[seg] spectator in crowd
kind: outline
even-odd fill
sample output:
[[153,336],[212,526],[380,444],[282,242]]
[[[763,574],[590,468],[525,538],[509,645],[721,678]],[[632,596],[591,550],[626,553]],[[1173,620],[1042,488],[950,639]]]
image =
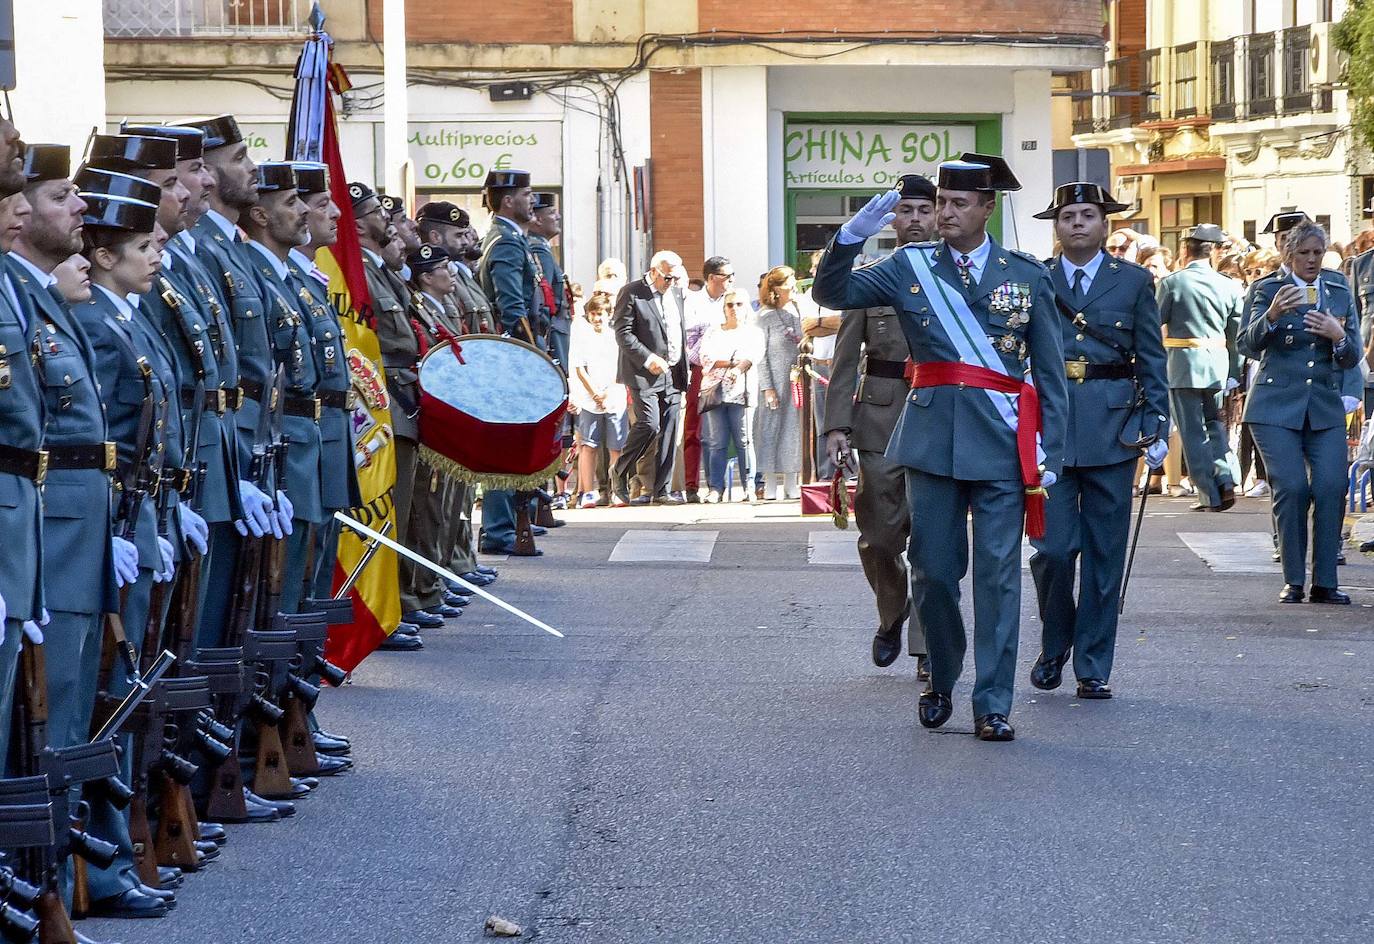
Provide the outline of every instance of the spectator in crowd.
[[1137,261],[1136,240],[1136,235],[1133,230],[1126,228],[1120,228],[1111,233],[1105,245],[1105,251],[1114,258],[1130,261]]
[[[808,282],[808,290],[802,297],[804,313],[802,327],[804,337],[809,344],[809,362],[815,375],[804,378],[810,387],[812,429],[802,431],[812,446],[815,459],[814,473],[818,480],[828,480],[833,476],[834,470],[825,447],[823,432],[826,428],[825,418],[829,376],[835,350],[836,339],[842,314],[820,308],[811,301]],[[812,260],[812,272],[818,266],[822,253],[816,252]]]
[[1221,255],[1217,263],[1217,271],[1236,281],[1244,283],[1243,268],[1244,255],[1240,252],[1228,251]]
[[626,284],[627,276],[625,264],[619,259],[614,257],[608,257],[597,266],[596,283],[605,283],[610,290],[612,299],[618,296],[620,289]]
[[749,416],[751,397],[751,373],[762,354],[764,341],[758,328],[749,323],[753,317],[749,297],[745,292],[732,289],[722,295],[722,321],[706,329],[697,347],[696,361],[703,371],[701,399],[708,409],[702,416],[707,448],[707,502],[729,501],[731,496],[727,493],[725,475],[731,442],[736,450],[743,501],[749,499],[751,476],[754,463]]
[[735,268],[724,256],[711,256],[703,265],[702,289],[687,294],[685,306],[685,331],[690,370],[690,379],[684,411],[683,460],[684,495],[689,503],[698,503],[703,450],[702,419],[698,410],[698,400],[704,370],[698,357],[701,340],[709,329],[722,323],[724,299],[733,286]]
[[[576,427],[579,440],[578,460],[579,508],[592,508],[598,504],[597,473],[597,453],[602,446],[607,447],[612,465],[617,461],[628,437],[627,394],[625,386],[617,381],[619,349],[610,323],[611,304],[607,293],[594,292],[585,302],[582,313],[572,324],[570,340],[569,381],[570,401],[577,410]],[[613,494],[609,503],[614,507],[624,507],[627,503],[626,496]]]
[[[1261,498],[1269,496],[1270,490],[1262,456],[1254,443],[1253,432],[1249,424],[1241,423],[1238,452],[1242,481],[1246,481],[1253,470],[1254,483],[1246,492],[1247,497]],[[1278,253],[1268,249],[1255,249],[1246,254],[1242,263],[1242,279],[1249,286],[1278,268],[1280,261]],[[1258,367],[1258,361],[1251,359],[1246,366],[1247,381],[1245,387],[1247,391],[1252,390]]]
[[1267,249],[1254,249],[1245,255],[1242,265],[1242,277],[1247,286],[1274,271],[1279,267],[1280,259],[1275,251]]
[[1173,253],[1165,246],[1153,246],[1141,251],[1136,262],[1150,271],[1156,283],[1173,271]]
[[794,272],[789,266],[777,266],[765,275],[759,295],[758,326],[764,337],[764,350],[758,366],[762,407],[756,411],[753,431],[758,473],[765,479],[755,493],[759,499],[769,498],[767,475],[776,476],[774,498],[800,498],[801,440],[800,410],[792,395],[792,373],[796,367],[802,336],[802,311],[795,296],[796,282]]

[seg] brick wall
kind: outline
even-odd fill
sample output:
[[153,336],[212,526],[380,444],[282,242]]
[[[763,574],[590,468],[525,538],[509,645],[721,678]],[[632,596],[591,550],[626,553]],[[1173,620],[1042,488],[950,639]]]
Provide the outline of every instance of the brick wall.
[[679,74],[667,71],[650,72],[653,250],[673,250],[682,256],[688,274],[699,274],[704,260],[704,242],[701,74],[699,69],[688,69]]
[[[406,0],[406,24],[409,41],[413,43],[462,43],[485,44],[508,43],[571,43],[573,39],[573,0],[499,0],[474,4],[437,0]],[[368,22],[371,38],[383,39],[381,0],[369,0]]]
[[770,2],[741,2],[737,0],[698,0],[700,29],[747,32],[783,31],[792,33],[829,32],[937,31],[945,33],[1010,32],[1101,36],[1103,21],[1103,0],[925,0],[919,3],[908,0],[774,0]]

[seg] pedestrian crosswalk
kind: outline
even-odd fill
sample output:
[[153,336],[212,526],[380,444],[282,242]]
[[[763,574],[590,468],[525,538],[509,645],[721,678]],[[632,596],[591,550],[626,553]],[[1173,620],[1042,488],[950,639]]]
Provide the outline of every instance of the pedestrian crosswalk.
[[1179,532],[1178,536],[1213,572],[1233,574],[1282,574],[1281,564],[1272,561],[1273,549],[1272,534],[1265,532]]
[[634,530],[625,531],[609,556],[609,562],[639,562],[662,561],[688,563],[710,563],[720,531],[656,530]]

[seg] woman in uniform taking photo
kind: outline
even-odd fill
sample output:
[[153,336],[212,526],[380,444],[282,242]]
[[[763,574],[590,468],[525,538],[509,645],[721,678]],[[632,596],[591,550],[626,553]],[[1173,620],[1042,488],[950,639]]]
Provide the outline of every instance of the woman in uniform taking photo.
[[1253,283],[1247,303],[1245,324],[1237,341],[1241,353],[1260,362],[1243,412],[1265,465],[1273,495],[1285,585],[1278,599],[1284,603],[1301,603],[1304,597],[1310,516],[1312,556],[1310,602],[1348,605],[1351,599],[1337,588],[1337,564],[1347,483],[1346,399],[1363,386],[1357,368],[1361,350],[1358,321],[1349,287],[1341,274],[1320,267],[1329,242],[1324,228],[1307,220],[1289,230],[1283,251],[1284,269]]

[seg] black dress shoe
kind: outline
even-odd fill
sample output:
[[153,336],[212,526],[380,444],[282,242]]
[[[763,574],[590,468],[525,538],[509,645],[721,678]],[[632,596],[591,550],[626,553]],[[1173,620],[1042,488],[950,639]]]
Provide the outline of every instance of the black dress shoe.
[[952,701],[950,695],[934,692],[928,685],[919,697],[918,704],[918,718],[921,726],[932,729],[938,728],[948,721],[952,714]]
[[1308,602],[1320,604],[1348,605],[1352,602],[1350,596],[1336,588],[1319,587],[1314,585],[1311,589]]
[[164,889],[170,889],[178,887],[184,883],[184,874],[181,869],[173,866],[158,866],[158,878],[160,887]]
[[466,595],[450,591],[446,591],[443,597],[443,603],[448,606],[458,608],[465,607],[471,603],[471,595]]
[[[494,581],[494,578],[476,571],[461,574],[462,579],[478,587],[485,587]],[[513,552],[513,545],[510,548],[502,550],[501,553],[509,553]]]
[[694,490],[689,490],[684,497],[686,503],[691,504],[701,503],[701,498],[698,492]]
[[317,776],[333,776],[352,768],[353,762],[349,758],[345,757],[316,753]]
[[998,713],[993,713],[977,717],[974,724],[974,733],[979,740],[986,741],[1009,741],[1014,740],[1014,730],[1007,720],[1006,716]]
[[174,893],[168,889],[156,888],[140,883],[136,886],[136,890],[145,895],[159,899],[165,902],[170,909],[176,907],[176,898]]
[[1347,561],[1345,553],[1342,551],[1337,554],[1336,564],[1339,566],[1343,566],[1347,565]]
[[879,667],[888,667],[897,659],[901,651],[901,635],[899,631],[894,637],[880,633],[875,634],[871,645],[872,661]]
[[378,649],[386,651],[409,652],[423,649],[424,645],[420,635],[407,635],[399,633],[394,633],[386,637],[379,645]]
[[925,682],[929,682],[930,678],[930,669],[929,656],[924,654],[917,654],[917,671],[916,676],[918,681]]
[[268,799],[256,794],[245,786],[244,791],[245,801],[268,807],[274,810],[283,818],[294,816],[296,812],[296,806],[290,801]]
[[281,817],[280,813],[274,809],[263,805],[250,802],[246,802],[246,812],[243,819],[224,818],[226,822],[237,823],[269,823],[278,821]]
[[1078,699],[1095,700],[1105,700],[1113,697],[1112,691],[1106,681],[1101,679],[1088,678],[1079,680],[1077,684],[1077,695]]
[[1035,688],[1047,691],[1057,689],[1062,683],[1062,671],[1064,666],[1070,658],[1070,653],[1066,652],[1057,657],[1047,659],[1042,651],[1031,671],[1030,678],[1031,683]]
[[419,633],[419,627],[411,623],[400,621],[393,633],[408,636],[417,636]]
[[205,821],[199,822],[199,838],[202,840],[212,841],[219,845],[223,845],[227,843],[228,837],[224,826],[218,823]]
[[1233,485],[1227,485],[1220,488],[1220,502],[1217,507],[1219,511],[1224,511],[1228,510],[1235,505],[1236,501],[1235,490]]
[[321,732],[313,732],[312,737],[313,744],[317,753],[332,756],[343,756],[351,753],[351,746],[347,739],[340,738]]
[[442,620],[456,618],[462,616],[462,611],[460,608],[443,603],[427,608],[424,612],[435,616],[439,616]]
[[1279,603],[1302,603],[1304,600],[1304,588],[1300,585],[1293,585],[1289,584],[1284,586],[1278,598]]
[[126,919],[145,918],[159,918],[168,914],[170,909],[167,903],[160,898],[144,894],[137,888],[131,888],[118,895],[93,901],[88,914],[97,917]]
[[272,802],[294,801],[305,797],[311,792],[310,788],[295,778],[291,778],[289,789],[282,793],[265,794],[259,794],[263,799]]
[[476,572],[482,575],[490,577],[494,580],[499,574],[497,569],[484,565],[478,564],[475,569]]
[[422,610],[406,612],[402,616],[402,620],[423,629],[431,629],[443,627],[444,617]]

